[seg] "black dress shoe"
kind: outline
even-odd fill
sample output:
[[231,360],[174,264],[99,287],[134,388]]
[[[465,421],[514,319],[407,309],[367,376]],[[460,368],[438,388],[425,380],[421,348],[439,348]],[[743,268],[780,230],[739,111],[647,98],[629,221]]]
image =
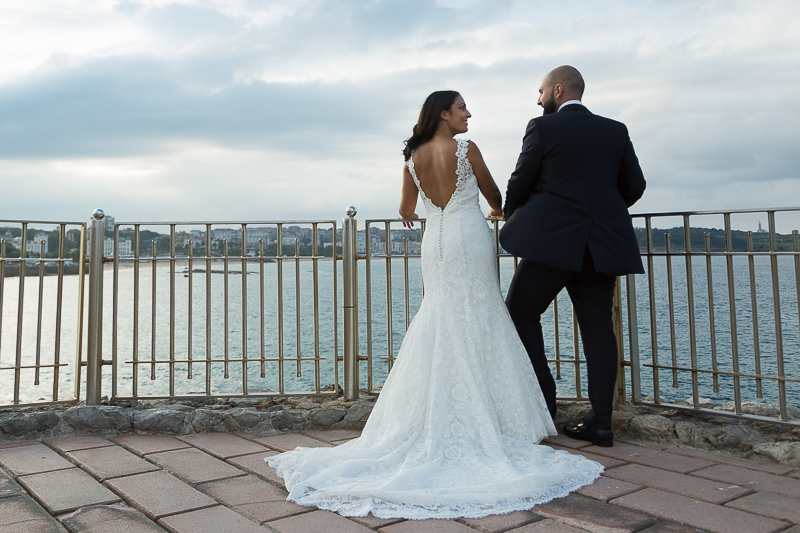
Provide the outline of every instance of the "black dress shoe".
[[588,441],[597,446],[604,447],[613,447],[613,432],[609,430],[601,430],[591,429],[582,423],[575,425],[568,425],[564,427],[564,431],[567,436],[572,439]]

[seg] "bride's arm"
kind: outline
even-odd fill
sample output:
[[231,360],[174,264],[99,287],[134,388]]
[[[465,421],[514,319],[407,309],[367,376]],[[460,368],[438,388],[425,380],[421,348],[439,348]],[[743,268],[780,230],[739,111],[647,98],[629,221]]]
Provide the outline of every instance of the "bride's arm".
[[487,201],[491,208],[488,217],[503,219],[502,204],[502,196],[485,163],[481,153],[476,144],[470,141],[467,154],[467,158],[472,166],[474,174],[477,180],[480,191]]
[[404,164],[403,178],[400,204],[399,209],[400,218],[404,220],[403,225],[408,228],[413,228],[413,221],[419,219],[415,212],[418,196],[418,190],[408,169],[407,165]]

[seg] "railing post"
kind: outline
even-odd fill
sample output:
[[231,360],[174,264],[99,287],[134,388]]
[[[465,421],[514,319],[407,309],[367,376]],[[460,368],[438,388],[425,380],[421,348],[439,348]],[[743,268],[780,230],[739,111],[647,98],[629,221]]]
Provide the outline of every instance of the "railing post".
[[343,344],[344,354],[343,361],[344,400],[350,400],[359,399],[358,339],[358,325],[356,316],[357,296],[357,223],[355,219],[357,212],[355,207],[351,206],[346,209],[347,217],[343,218],[342,239],[343,281],[343,317],[344,335]]
[[89,281],[87,341],[86,405],[99,405],[101,401],[102,353],[103,260],[105,227],[104,212],[100,209],[94,209],[90,225],[89,248]]

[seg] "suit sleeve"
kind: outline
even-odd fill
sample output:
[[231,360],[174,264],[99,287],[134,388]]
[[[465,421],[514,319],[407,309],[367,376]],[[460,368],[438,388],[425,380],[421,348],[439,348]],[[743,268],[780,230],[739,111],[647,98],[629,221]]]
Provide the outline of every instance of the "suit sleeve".
[[506,219],[520,206],[526,203],[534,189],[539,177],[542,157],[540,129],[538,127],[534,118],[528,124],[524,138],[521,152],[518,159],[516,167],[508,182],[504,210],[504,215]]
[[646,183],[631,141],[626,128],[625,132],[627,145],[623,156],[617,183],[617,187],[627,206],[630,207],[641,198],[646,187]]

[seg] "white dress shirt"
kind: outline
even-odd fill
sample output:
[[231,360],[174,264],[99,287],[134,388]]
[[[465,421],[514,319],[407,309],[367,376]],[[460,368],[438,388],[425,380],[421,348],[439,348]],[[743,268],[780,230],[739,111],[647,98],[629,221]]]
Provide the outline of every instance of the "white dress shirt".
[[558,112],[559,111],[564,107],[568,105],[575,104],[583,105],[581,101],[579,100],[569,100],[560,105],[557,111]]

